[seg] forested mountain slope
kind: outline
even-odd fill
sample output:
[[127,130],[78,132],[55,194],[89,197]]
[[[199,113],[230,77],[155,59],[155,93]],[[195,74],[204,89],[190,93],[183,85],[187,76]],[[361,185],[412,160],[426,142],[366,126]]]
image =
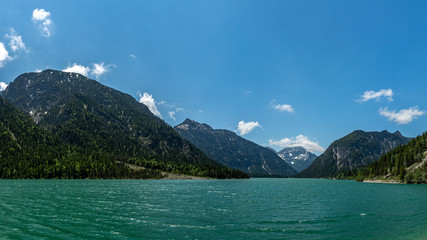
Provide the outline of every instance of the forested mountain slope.
[[366,166],[380,158],[380,156],[395,148],[408,142],[409,138],[402,136],[400,132],[390,133],[388,131],[376,132],[366,132],[359,130],[357,130],[340,139],[335,141],[327,148],[325,152],[315,159],[309,167],[300,173],[296,175],[297,177],[312,178],[331,177],[341,172],[351,171],[358,168]]
[[153,170],[134,171],[129,169],[122,163],[118,163],[108,155],[97,151],[92,151],[61,143],[58,139],[36,125],[34,121],[26,114],[16,108],[5,100],[4,98],[0,97],[0,178],[155,178],[160,177],[160,172]]
[[355,175],[359,174],[358,180],[361,180],[361,175],[365,179],[369,180],[374,179],[387,180],[387,179],[400,181],[410,183],[427,183],[427,131],[425,133],[413,139],[407,144],[398,147],[380,157],[378,161],[374,162],[357,173],[352,173]]
[[149,168],[153,168],[203,176],[220,177],[244,177],[245,175],[239,171],[231,170],[208,158],[204,153],[182,138],[168,125],[160,119],[152,114],[146,106],[138,102],[131,96],[103,85],[80,74],[63,72],[52,70],[46,70],[39,73],[30,73],[22,74],[9,85],[2,95],[14,105],[31,116],[37,124],[65,144],[88,150],[95,150],[109,155],[119,161],[137,164]]

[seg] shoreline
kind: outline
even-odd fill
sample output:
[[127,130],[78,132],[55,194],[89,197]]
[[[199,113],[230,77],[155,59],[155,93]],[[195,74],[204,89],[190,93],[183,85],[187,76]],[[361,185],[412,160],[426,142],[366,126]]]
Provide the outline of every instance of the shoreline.
[[[193,175],[180,174],[168,172],[160,171],[162,176],[160,179],[159,177],[158,180],[209,180],[214,179],[216,178],[207,177],[191,176]],[[127,167],[133,170],[141,170],[146,168],[139,166],[138,166],[134,164],[126,163],[124,163]],[[153,178],[156,179],[158,179],[157,178]]]
[[163,177],[158,180],[211,180],[216,178],[205,177],[193,176],[192,175],[178,174],[167,172],[163,172],[162,170],[162,175]]
[[407,184],[406,182],[402,182],[394,180],[364,180],[361,182],[366,183],[375,183],[390,184]]

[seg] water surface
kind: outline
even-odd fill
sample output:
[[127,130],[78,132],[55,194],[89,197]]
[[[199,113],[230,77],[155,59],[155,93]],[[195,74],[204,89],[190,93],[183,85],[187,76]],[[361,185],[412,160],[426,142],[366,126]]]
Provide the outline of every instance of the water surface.
[[403,185],[358,183],[351,181],[343,181],[300,179],[252,179],[248,180],[0,180],[0,239],[25,239],[29,238],[52,239],[354,239],[427,239],[427,185]]

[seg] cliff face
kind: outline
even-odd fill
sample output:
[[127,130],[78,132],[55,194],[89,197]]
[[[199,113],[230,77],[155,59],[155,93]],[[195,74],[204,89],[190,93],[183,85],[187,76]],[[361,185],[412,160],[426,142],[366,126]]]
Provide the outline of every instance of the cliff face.
[[395,148],[392,150],[381,156],[379,160],[372,163],[363,170],[353,174],[349,177],[355,177],[357,181],[366,180],[370,181],[375,180],[379,182],[395,182],[418,183],[427,183],[427,131],[421,135],[413,139],[406,144]]
[[409,138],[402,136],[400,132],[390,133],[388,131],[376,132],[364,132],[359,130],[353,132],[346,136],[332,143],[323,154],[318,157],[309,167],[297,175],[297,177],[302,177],[315,178],[332,176],[340,172],[362,167],[366,166],[373,162],[378,160],[381,156],[398,146],[405,144],[409,141]]

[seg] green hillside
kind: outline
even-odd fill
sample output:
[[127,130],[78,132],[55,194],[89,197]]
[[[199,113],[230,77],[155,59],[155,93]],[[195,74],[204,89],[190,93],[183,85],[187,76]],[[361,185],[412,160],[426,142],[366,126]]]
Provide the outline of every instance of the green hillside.
[[[136,164],[146,168],[191,175],[222,178],[234,178],[247,177],[247,175],[237,170],[230,169],[208,158],[204,153],[182,138],[168,125],[152,114],[146,106],[138,102],[131,96],[105,86],[94,80],[89,79],[79,74],[48,70],[38,73],[29,73],[20,75],[2,94],[7,100],[30,116],[40,129],[51,135],[63,147],[74,149],[73,155],[80,153],[82,158],[87,157],[89,153],[94,152],[101,154],[92,156],[110,161],[114,165],[128,163]],[[69,159],[74,159],[80,156],[72,155]],[[55,159],[51,157],[47,159]]]
[[360,170],[349,175],[356,177],[359,181],[364,180],[373,180],[396,181],[411,183],[427,183],[427,132],[413,139],[407,144],[396,148],[380,157],[379,160]]
[[7,102],[4,98],[0,97],[0,178],[34,178],[38,179],[43,178],[156,178],[161,176],[159,171],[149,169],[137,171],[131,170],[122,163],[118,163],[108,155],[97,151],[91,151],[69,145],[63,144],[57,139],[46,131],[37,126],[30,117]]

